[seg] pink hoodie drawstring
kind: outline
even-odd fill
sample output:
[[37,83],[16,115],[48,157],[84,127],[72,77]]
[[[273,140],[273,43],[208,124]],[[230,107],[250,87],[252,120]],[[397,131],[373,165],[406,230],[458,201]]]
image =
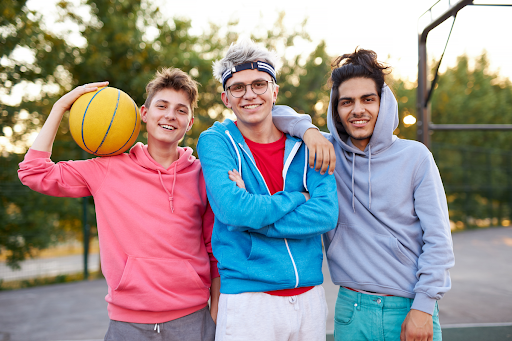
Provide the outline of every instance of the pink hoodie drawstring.
[[168,196],[169,200],[170,206],[172,213],[174,213],[174,208],[173,203],[174,197],[173,199],[174,194],[174,190],[176,181],[177,173],[177,162],[174,162],[174,175],[172,188],[170,194],[169,192],[165,186],[163,180],[160,170],[157,170],[160,180],[162,186],[166,192]]

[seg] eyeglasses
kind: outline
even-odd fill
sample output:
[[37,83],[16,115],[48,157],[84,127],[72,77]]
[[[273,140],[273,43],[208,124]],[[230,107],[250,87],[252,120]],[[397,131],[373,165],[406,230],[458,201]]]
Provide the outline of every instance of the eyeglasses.
[[262,95],[267,91],[269,83],[275,83],[271,80],[269,81],[267,80],[257,80],[247,84],[240,83],[236,83],[231,85],[225,89],[230,92],[232,96],[236,98],[240,98],[245,95],[247,90],[247,86],[250,85],[253,92],[258,95]]

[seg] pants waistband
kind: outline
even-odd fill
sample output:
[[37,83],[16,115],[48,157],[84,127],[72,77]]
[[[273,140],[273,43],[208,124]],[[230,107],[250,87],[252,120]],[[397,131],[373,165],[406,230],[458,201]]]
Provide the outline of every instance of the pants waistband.
[[384,308],[395,309],[410,309],[412,305],[413,299],[409,298],[402,297],[396,296],[383,296],[366,294],[350,290],[343,287],[340,287],[338,295],[338,299],[348,300],[353,302],[358,309],[362,306],[372,306]]

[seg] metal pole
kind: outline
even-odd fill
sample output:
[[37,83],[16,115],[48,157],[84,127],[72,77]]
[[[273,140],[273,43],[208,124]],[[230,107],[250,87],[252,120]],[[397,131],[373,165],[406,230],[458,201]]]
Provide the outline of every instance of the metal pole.
[[486,158],[488,171],[486,173],[490,175],[489,177],[488,188],[487,194],[488,192],[488,213],[490,221],[490,226],[492,226],[492,220],[494,216],[493,201],[493,178],[492,169],[493,171],[491,153],[487,153]]
[[[89,276],[88,267],[89,246],[90,236],[90,226],[87,221],[88,209],[87,211],[88,205],[88,197],[83,197],[82,200],[83,218],[82,216],[83,236],[83,272],[84,280],[87,280]],[[82,158],[85,159],[87,158],[87,153],[84,151],[82,151]]]
[[83,272],[84,280],[87,280],[89,275],[88,268],[89,243],[90,233],[90,227],[88,223],[87,222],[87,213],[88,201],[88,197],[84,197],[83,199],[82,197],[83,207],[83,249],[84,247],[83,256]]
[[421,142],[428,148],[430,148],[429,129],[429,125],[430,121],[429,116],[429,106],[425,103],[428,92],[427,75],[427,59],[426,42],[427,34],[420,34],[418,37],[419,50],[418,61],[418,76],[417,99],[417,138]]

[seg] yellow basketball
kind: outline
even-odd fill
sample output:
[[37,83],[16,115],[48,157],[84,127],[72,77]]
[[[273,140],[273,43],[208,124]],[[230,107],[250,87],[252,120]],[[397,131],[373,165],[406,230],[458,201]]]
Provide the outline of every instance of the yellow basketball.
[[140,113],[138,107],[128,94],[118,89],[111,87],[103,87],[93,92],[87,93],[78,98],[73,105],[70,111],[69,123],[71,135],[75,141],[81,148],[90,153],[99,156],[112,156],[122,153],[131,147],[137,139],[140,129]]

